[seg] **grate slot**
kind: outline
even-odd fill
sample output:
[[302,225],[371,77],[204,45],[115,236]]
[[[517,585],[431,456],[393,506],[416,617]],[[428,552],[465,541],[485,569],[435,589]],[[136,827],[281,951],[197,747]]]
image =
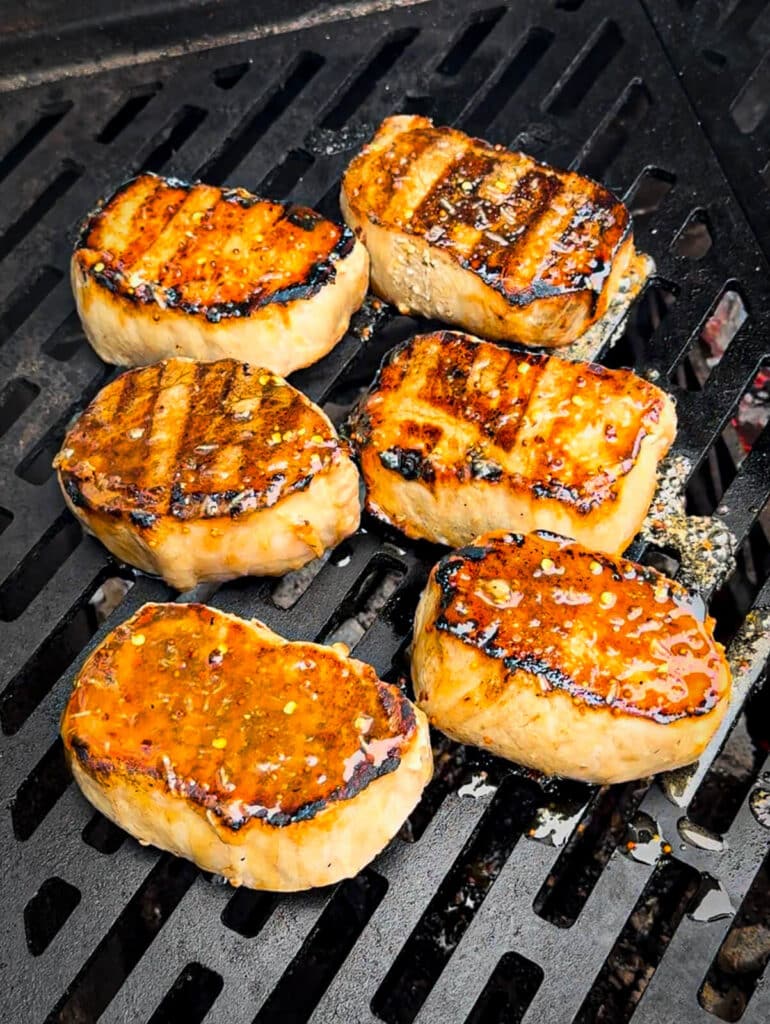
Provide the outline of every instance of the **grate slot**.
[[690,346],[683,354],[682,360],[672,374],[673,382],[689,390],[700,390],[723,357],[749,316],[737,282],[731,281],[726,284],[701,325]]
[[45,533],[38,543],[22,560],[17,567],[0,585],[0,621],[10,622],[20,616],[77,547],[82,539],[81,528],[68,513],[64,513]]
[[63,273],[54,267],[44,266],[35,273],[31,280],[25,282],[14,291],[8,301],[5,309],[0,315],[0,347],[4,344],[35,310],[53,289],[63,278]]
[[222,976],[199,963],[190,963],[182,971],[162,1002],[149,1020],[148,1024],[201,1024],[222,990],[224,983]]
[[73,310],[54,331],[43,345],[43,352],[58,361],[68,361],[87,343],[77,312]]
[[82,838],[85,843],[102,854],[113,855],[122,845],[128,835],[112,822],[97,811],[91,818],[82,831]]
[[325,63],[323,58],[316,53],[306,52],[301,55],[288,72],[283,82],[257,103],[238,129],[228,137],[218,152],[198,171],[201,179],[213,184],[222,184],[231,174],[242,160],[254,147],[270,127],[288,108],[309,84]]
[[11,806],[11,816],[14,833],[17,839],[26,841],[30,839],[41,822],[50,811],[69,786],[72,780],[65,762],[63,743],[58,736],[19,787]]
[[677,299],[677,288],[675,284],[656,278],[648,282],[640,296],[630,310],[623,334],[619,341],[602,356],[602,362],[609,367],[628,367],[648,364],[648,350],[651,339],[660,328]]
[[577,109],[601,74],[622,49],[624,40],[618,25],[613,21],[607,20],[588,42],[574,64],[546,102],[546,109],[551,113],[557,115],[566,115]]
[[199,872],[191,863],[164,854],[126,906],[57,1005],[46,1018],[46,1024],[70,1024],[98,1019],[196,878]]
[[314,156],[303,149],[291,149],[278,165],[269,172],[257,187],[256,192],[268,198],[281,199],[289,195],[315,161]]
[[54,877],[46,880],[24,909],[24,922],[28,950],[34,956],[39,956],[44,952],[80,903],[81,894],[78,889],[60,878]]
[[155,82],[135,89],[100,132],[96,135],[96,141],[104,145],[109,145],[132,123],[141,112],[158,93],[162,87],[161,82]]
[[0,183],[4,180],[46,137],[56,126],[69,111],[73,105],[70,100],[48,108],[0,161]]
[[538,787],[523,780],[510,777],[502,783],[460,855],[452,866],[373,998],[372,1009],[387,1024],[411,1024],[421,1008],[524,831],[531,821],[542,795]]
[[678,925],[699,888],[700,876],[696,870],[671,858],[658,863],[628,919],[575,1019],[574,1024],[590,1024],[602,1018],[617,1024],[626,1024],[653,975]]
[[419,30],[409,28],[391,34],[380,47],[322,120],[321,127],[328,129],[341,129],[374,90],[379,82],[395,64],[418,34]]
[[627,193],[625,201],[634,219],[634,227],[636,231],[653,219],[653,215],[660,209],[668,195],[674,187],[676,182],[676,176],[670,172],[661,168],[651,166],[644,169]]
[[748,80],[745,86],[730,108],[730,113],[737,128],[744,134],[749,134],[755,131],[765,116],[770,106],[770,55],[766,55],[760,62]]
[[478,13],[471,18],[455,43],[438,65],[436,70],[439,74],[449,77],[456,76],[463,68],[469,59],[489,35],[494,27],[506,12],[506,7],[498,6]]
[[250,63],[247,61],[215,69],[211,76],[214,83],[218,88],[225,90],[232,89],[241,79],[246,74],[250,67]]
[[703,259],[713,245],[712,231],[706,211],[699,208],[691,212],[685,223],[672,242],[672,250],[675,255],[695,260]]
[[241,888],[232,895],[222,913],[221,918],[223,924],[243,937],[249,939],[255,938],[259,934],[278,903],[278,897],[273,894]]
[[387,880],[368,867],[355,878],[341,883],[298,953],[255,1018],[255,1024],[283,1024],[287,1021],[302,1024],[309,1019],[313,1011],[387,892]]
[[8,431],[30,406],[40,392],[40,388],[34,383],[23,378],[17,378],[8,382],[0,392],[0,437]]
[[9,527],[13,520],[13,513],[2,507],[0,507],[0,535]]
[[625,146],[631,135],[647,114],[652,104],[652,98],[642,79],[636,78],[629,84],[613,109],[592,138],[577,162],[576,167],[584,174],[600,180]]
[[544,978],[544,973],[541,967],[530,960],[514,952],[503,954],[473,1009],[467,1019],[465,1024],[521,1024],[525,1014],[536,994]]
[[199,107],[191,105],[185,105],[177,111],[164,132],[162,138],[151,151],[142,164],[142,170],[156,172],[160,171],[182,145],[191,137],[207,116],[207,111]]
[[5,231],[0,238],[0,260],[4,259],[29,233],[82,176],[83,168],[71,161],[66,160],[58,174],[33,202]]

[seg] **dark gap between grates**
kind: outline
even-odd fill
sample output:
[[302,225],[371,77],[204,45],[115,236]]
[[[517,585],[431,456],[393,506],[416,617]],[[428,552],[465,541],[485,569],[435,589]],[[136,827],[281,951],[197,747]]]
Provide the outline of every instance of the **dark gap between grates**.
[[67,361],[72,358],[81,347],[87,343],[77,311],[73,310],[51,334],[44,344],[42,349],[45,354],[58,361]]
[[555,5],[557,9],[565,10],[569,12],[577,11],[583,4],[584,0],[556,0]]
[[544,978],[544,972],[539,965],[514,952],[509,952],[502,956],[470,1014],[464,1024],[521,1024],[525,1014],[536,994]]
[[260,195],[277,200],[284,199],[293,189],[313,164],[315,159],[312,154],[303,149],[291,149],[280,163],[269,172],[255,190]]
[[189,964],[183,969],[173,985],[149,1020],[147,1024],[200,1024],[214,1004],[224,985],[223,977],[200,963],[195,962]]
[[423,792],[420,801],[399,833],[402,839],[409,842],[414,842],[420,839],[446,797],[457,788],[461,780],[468,775],[474,752],[469,748],[456,743],[441,733],[435,731],[431,733],[434,763],[434,775]]
[[375,554],[351,589],[334,610],[322,634],[318,639],[318,643],[332,643],[337,636],[339,630],[359,617],[370,625],[376,613],[372,614],[370,603],[377,607],[377,598],[387,589],[389,597],[406,574],[404,567],[394,558],[385,552]]
[[568,928],[574,925],[613,853],[625,837],[628,823],[636,811],[649,787],[649,781],[644,781],[601,787],[597,792],[578,826],[574,831],[534,900],[533,908],[539,916],[561,928]]
[[739,1021],[750,1005],[750,1000],[770,959],[770,853],[762,863],[723,941],[698,994],[699,1003],[711,1014],[725,1021]]
[[24,282],[15,289],[9,298],[4,310],[0,315],[0,346],[21,326],[53,289],[63,278],[63,273],[54,267],[44,266],[36,271],[30,280]]
[[766,54],[757,66],[734,102],[730,108],[730,113],[735,124],[741,133],[750,134],[756,129],[764,118],[770,106],[770,54]]
[[243,77],[250,68],[250,64],[247,60],[246,61],[216,69],[212,74],[212,80],[217,87],[224,90],[228,90],[234,87]]
[[736,281],[729,281],[724,287],[672,375],[673,382],[688,390],[700,390],[721,360],[749,315]]
[[34,651],[0,696],[0,727],[5,735],[15,734],[21,727],[97,630],[97,623],[93,610],[85,595],[73,614],[67,616],[43,641]]
[[195,880],[198,870],[189,862],[164,853],[76,977],[62,998],[46,1019],[46,1024],[80,1024],[98,1019]]
[[194,105],[185,105],[178,110],[162,134],[161,138],[142,163],[142,171],[159,172],[188,138],[190,138],[207,116],[207,111]]
[[155,82],[134,88],[119,109],[96,136],[96,141],[105,145],[112,143],[139,114],[158,93],[162,87],[162,83]]
[[597,132],[583,152],[577,165],[580,172],[598,180],[602,178],[626,144],[632,133],[643,119],[653,103],[649,91],[643,81],[638,78],[630,82],[605,125]]
[[478,12],[471,17],[457,40],[438,65],[436,69],[439,74],[449,77],[453,77],[459,73],[473,54],[488,36],[493,28],[506,12],[506,7],[500,6]]
[[690,478],[686,486],[687,510],[699,514],[711,514],[717,507],[723,495],[735,477],[738,470],[758,441],[770,422],[770,359],[764,359],[740,399],[734,414],[706,452],[705,456]]
[[81,526],[67,512],[60,516],[32,549],[0,585],[0,621],[12,621],[19,617],[78,546],[82,538]]
[[393,595],[399,588],[406,575],[406,570],[401,566],[380,568],[369,576],[365,575],[358,585],[358,594],[350,614],[338,621],[331,631],[324,634],[323,642],[330,644],[341,642],[352,648],[362,638]]
[[673,547],[669,546],[648,545],[639,560],[641,564],[653,567],[670,578],[675,578],[680,567],[681,559],[679,552]]
[[645,287],[641,295],[632,305],[621,337],[615,345],[602,355],[602,364],[613,368],[647,365],[647,349],[649,341],[664,321],[669,310],[677,300],[678,289],[674,284],[657,278],[652,278]]
[[222,912],[221,919],[223,924],[243,937],[249,939],[254,938],[259,934],[280,900],[276,894],[252,890],[242,887],[233,894]]
[[65,761],[62,739],[58,736],[19,787],[11,805],[11,817],[15,837],[21,841],[26,841],[33,835],[40,823],[50,811],[71,783],[71,776]]
[[713,239],[708,217],[705,209],[699,208],[692,211],[684,224],[673,240],[671,248],[675,255],[695,260],[701,259],[706,255],[713,245]]
[[322,556],[299,569],[289,572],[282,577],[273,585],[270,597],[274,606],[283,610],[287,610],[295,605],[306,591],[326,563],[326,556]]
[[17,378],[8,382],[0,392],[0,438],[9,429],[34,401],[40,391],[39,386],[23,378]]
[[546,102],[546,109],[557,116],[570,114],[580,105],[592,86],[623,46],[623,37],[619,27],[614,21],[606,20],[583,49],[576,65],[561,81]]
[[81,901],[81,894],[78,889],[60,878],[54,877],[46,880],[24,909],[24,922],[27,946],[32,956],[38,956],[43,953]]
[[540,28],[531,28],[524,35],[518,44],[515,53],[491,88],[476,101],[471,106],[461,119],[462,126],[468,131],[482,132],[493,120],[542,59],[552,43],[554,37],[552,33]]
[[724,835],[728,831],[753,785],[770,749],[770,686],[766,675],[760,687],[752,693],[730,731],[724,745],[704,776],[689,806],[687,814],[689,820],[717,835]]
[[667,170],[652,166],[644,169],[629,190],[625,198],[626,205],[634,219],[634,226],[637,231],[654,219],[653,215],[659,210],[668,195],[674,187],[676,182],[676,176]]
[[13,513],[4,508],[0,507],[0,535],[9,527],[13,520]]
[[127,836],[125,832],[99,812],[95,812],[84,828],[81,834],[83,841],[94,849],[103,854],[108,855],[114,854],[122,845]]
[[390,34],[322,120],[321,127],[334,130],[341,129],[371,94],[379,82],[395,64],[420,31],[416,28],[406,28]]
[[37,146],[53,129],[69,111],[73,105],[71,101],[66,101],[50,107],[42,113],[38,119],[0,161],[0,183],[4,180]]
[[366,868],[356,878],[345,881],[340,884],[297,955],[287,969],[255,1018],[254,1024],[303,1024],[307,1021],[334,977],[342,965],[387,892],[388,881],[370,868]]
[[626,1024],[655,972],[673,935],[699,888],[700,876],[696,870],[673,859],[666,859],[658,863],[574,1020],[574,1024],[591,1024],[605,1020],[617,1024]]
[[200,168],[198,174],[202,180],[215,185],[221,185],[273,124],[309,84],[324,64],[324,58],[313,52],[304,52],[287,70],[281,84],[277,86],[251,109],[237,129],[228,137],[215,155]]
[[770,574],[770,505],[766,505],[739,548],[735,560],[735,569],[710,602],[709,611],[716,619],[715,636],[722,644],[727,644],[737,632]]
[[371,1003],[372,1010],[387,1024],[410,1024],[414,1020],[524,831],[529,825],[543,794],[536,784],[512,776],[504,780],[464,848],[450,869],[377,991]]
[[83,168],[70,160],[65,160],[62,164],[62,169],[26,210],[9,226],[0,238],[0,260],[4,259],[33,229],[79,179],[83,172]]

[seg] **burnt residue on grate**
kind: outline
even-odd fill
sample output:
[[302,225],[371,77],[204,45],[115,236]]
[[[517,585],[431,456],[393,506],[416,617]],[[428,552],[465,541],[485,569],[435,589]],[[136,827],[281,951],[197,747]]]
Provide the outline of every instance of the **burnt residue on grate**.
[[[0,756],[3,760],[2,899],[11,927],[1,973],[7,1015],[19,1020],[275,1021],[534,1022],[737,1019],[765,1024],[768,780],[767,614],[770,607],[770,295],[767,263],[751,227],[768,247],[769,125],[760,41],[770,38],[770,7],[753,1],[729,5],[718,19],[710,2],[457,0],[329,5],[290,33],[242,30],[214,49],[188,38],[195,52],[158,60],[157,17],[134,11],[109,22],[121,45],[85,75],[55,77],[54,53],[67,60],[47,3],[31,0],[49,84],[0,94],[0,450],[5,485],[0,507]],[[74,666],[105,622],[160,592],[147,578],[132,577],[78,529],[64,507],[49,466],[67,421],[107,378],[81,331],[67,286],[69,246],[85,211],[139,168],[257,188],[337,217],[340,171],[384,116],[397,112],[420,113],[599,178],[629,202],[638,248],[653,260],[629,286],[630,310],[573,349],[612,366],[628,366],[675,393],[680,430],[648,520],[630,553],[700,589],[736,670],[736,694],[721,736],[696,767],[662,780],[599,788],[543,778],[434,734],[436,775],[390,849],[361,875],[332,891],[279,896],[211,885],[191,865],[140,847],[74,792],[55,730]],[[288,636],[342,641],[409,692],[407,652],[416,599],[438,552],[365,520],[364,529],[320,561],[281,581],[242,580],[212,592],[211,602],[261,620]],[[336,349],[293,380],[340,425],[388,350],[412,333],[440,326],[406,316],[371,296]],[[186,0],[173,0],[174,37],[211,15]],[[266,0],[251,19],[286,20],[289,6]],[[726,898],[733,917],[711,920]]]

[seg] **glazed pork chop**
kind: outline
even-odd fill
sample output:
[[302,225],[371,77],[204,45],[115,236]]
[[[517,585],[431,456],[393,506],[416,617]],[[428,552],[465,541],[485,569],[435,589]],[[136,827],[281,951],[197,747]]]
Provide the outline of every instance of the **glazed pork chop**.
[[181,591],[201,581],[220,581],[243,575],[278,575],[307,563],[355,531],[359,523],[358,472],[326,415],[307,398],[269,370],[230,360],[202,363],[180,358],[129,371],[105,386],[69,431],[54,462],[65,499],[73,514],[120,559],[144,571],[158,574]]
[[331,647],[286,641],[258,622],[249,622],[199,604],[148,604],[108,635],[81,668],[60,725],[66,754],[75,778],[88,800],[103,814],[137,838],[194,861],[203,869],[223,875],[234,885],[289,892],[327,884],[355,875],[386,845],[415,806],[433,768],[426,718],[395,687],[379,681],[372,668]]
[[372,289],[404,313],[416,313],[454,324],[487,338],[545,346],[562,345],[575,340],[605,313],[635,259],[629,210],[605,188],[574,172],[558,171],[521,153],[510,152],[446,127],[437,127],[426,117],[401,115],[386,118],[371,141],[350,164],[343,179],[341,201],[342,214],[370,252]]
[[412,668],[416,697],[432,724],[462,742],[475,744],[540,771],[603,784],[622,782],[696,761],[717,729],[728,704],[732,679],[721,646],[713,640],[713,624],[699,598],[654,570],[620,559],[611,559],[555,535],[493,533],[447,556],[434,568],[416,613]]
[[261,365],[283,375],[315,362],[331,350],[346,331],[351,314],[360,306],[368,286],[368,256],[349,230],[304,207],[262,199],[242,189],[225,189],[143,173],[123,185],[86,218],[72,258],[71,275],[77,307],[88,339],[104,361],[125,366],[142,365],[178,355],[211,361],[229,357]]
[[413,537],[459,547],[489,529],[552,530],[610,554],[622,551],[637,532],[647,512],[654,491],[657,465],[674,439],[676,419],[672,400],[660,389],[631,372],[514,351],[455,332],[443,331],[411,338],[387,355],[372,387],[349,419],[348,432],[356,447],[365,484],[367,510]]

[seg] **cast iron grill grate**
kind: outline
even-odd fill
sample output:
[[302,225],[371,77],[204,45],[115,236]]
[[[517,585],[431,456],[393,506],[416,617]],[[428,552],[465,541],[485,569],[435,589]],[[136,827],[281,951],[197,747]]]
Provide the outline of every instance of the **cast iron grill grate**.
[[[769,770],[765,644],[746,650],[737,701],[722,735],[691,780],[602,788],[543,781],[436,737],[437,776],[400,836],[368,870],[333,890],[288,897],[233,891],[187,864],[126,839],[88,807],[67,777],[55,727],[83,650],[99,631],[94,600],[122,571],[66,515],[48,464],[66,423],[110,374],[82,340],[65,276],[74,226],[95,197],[143,166],[191,178],[207,167],[210,178],[289,195],[335,213],[339,171],[381,117],[396,110],[418,111],[605,179],[636,211],[638,243],[657,260],[658,273],[636,305],[625,335],[606,358],[669,382],[679,400],[680,430],[675,449],[695,466],[688,483],[689,511],[719,512],[741,544],[735,572],[713,597],[725,640],[759,620],[770,602],[767,530],[770,458],[760,368],[770,365],[768,265],[641,5],[590,0],[555,3],[432,1],[167,60],[135,64],[3,95],[0,103],[0,365],[2,372],[0,623],[4,654],[0,680],[0,747],[3,756],[2,899],[5,911],[4,1018],[25,1021],[383,1021],[387,1024],[441,1021],[654,1022],[770,1019],[770,987],[762,985],[770,920],[761,775]],[[415,599],[437,551],[393,537],[369,523],[325,562],[304,590],[253,579],[222,587],[210,600],[219,607],[262,619],[288,637],[330,637],[355,620],[361,638],[355,652],[391,680],[402,674]],[[384,351],[419,325],[390,311],[369,309],[326,361],[296,376],[296,383],[340,418]],[[112,625],[146,600],[168,596],[162,584],[140,577],[109,620]],[[643,842],[636,859],[619,855],[629,840],[657,830],[673,848]],[[724,841],[693,840],[695,826],[717,830]]]

